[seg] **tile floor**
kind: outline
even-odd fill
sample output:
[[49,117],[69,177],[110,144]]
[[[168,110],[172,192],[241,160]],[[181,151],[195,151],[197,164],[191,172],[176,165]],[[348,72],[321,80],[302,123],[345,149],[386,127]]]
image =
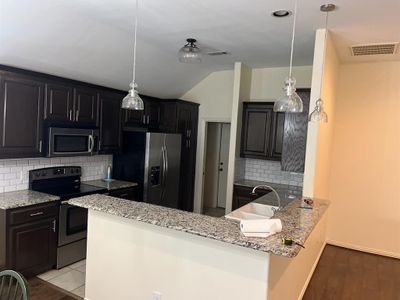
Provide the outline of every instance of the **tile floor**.
[[84,298],[85,292],[85,279],[86,263],[86,259],[78,262],[58,270],[51,270],[45,273],[38,275],[37,277],[54,285],[69,292],[82,298]]

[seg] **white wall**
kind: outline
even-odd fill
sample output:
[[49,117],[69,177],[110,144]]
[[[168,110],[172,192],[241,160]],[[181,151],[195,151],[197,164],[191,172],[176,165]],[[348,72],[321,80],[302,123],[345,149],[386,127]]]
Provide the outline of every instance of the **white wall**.
[[103,213],[89,210],[87,261],[86,266],[86,299],[93,300],[128,299],[151,300],[153,291],[162,292],[162,300],[203,300],[207,299],[230,300],[267,300],[268,280],[269,254],[190,234]]
[[98,155],[96,156],[69,157],[55,158],[40,158],[18,159],[14,159],[0,160],[0,193],[5,192],[28,189],[29,180],[29,176],[28,172],[33,169],[43,168],[55,166],[82,166],[82,181],[100,179],[105,177],[108,165],[112,164],[112,155]]

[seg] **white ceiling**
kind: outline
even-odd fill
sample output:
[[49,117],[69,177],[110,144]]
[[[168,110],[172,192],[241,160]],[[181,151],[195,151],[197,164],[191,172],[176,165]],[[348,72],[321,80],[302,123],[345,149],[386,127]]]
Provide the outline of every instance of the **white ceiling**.
[[[211,72],[226,69],[232,69],[234,61],[241,61],[253,67],[288,66],[291,26],[292,18],[277,19],[270,16],[270,12],[277,9],[293,7],[293,0],[144,0],[140,0],[140,14],[138,38],[138,62],[137,79],[141,93],[166,98],[180,96]],[[133,21],[135,1],[129,0],[0,0],[0,63],[44,72],[126,90],[131,79]],[[352,44],[400,41],[399,20],[400,0],[337,0],[338,10],[330,16],[330,25],[342,61],[352,61],[347,47]],[[324,27],[324,16],[319,10],[319,5],[326,2],[322,0],[299,0],[298,32],[295,48],[295,65],[310,65],[312,61],[315,29]],[[187,37],[196,37],[201,44],[229,51],[232,55],[221,57],[206,57],[201,65],[182,64],[178,62],[176,53]]]

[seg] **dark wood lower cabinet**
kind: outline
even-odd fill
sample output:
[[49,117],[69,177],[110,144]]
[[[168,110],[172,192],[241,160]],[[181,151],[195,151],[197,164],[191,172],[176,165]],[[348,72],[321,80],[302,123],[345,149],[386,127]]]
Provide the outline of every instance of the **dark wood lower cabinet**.
[[54,202],[50,204],[42,204],[21,208],[17,208],[0,212],[1,233],[2,241],[1,249],[2,254],[1,259],[4,262],[2,268],[12,269],[22,273],[27,277],[31,277],[51,269],[56,265],[57,238],[58,204]]
[[262,196],[271,192],[270,190],[262,189],[257,189],[256,193],[255,195],[251,194],[253,187],[252,187],[237,185],[235,183],[233,193],[232,210],[238,209],[239,208],[253,201]]
[[140,197],[137,193],[137,188],[135,187],[131,187],[133,188],[127,188],[115,190],[110,191],[108,194],[113,197],[120,198],[128,200],[136,201],[140,201]]

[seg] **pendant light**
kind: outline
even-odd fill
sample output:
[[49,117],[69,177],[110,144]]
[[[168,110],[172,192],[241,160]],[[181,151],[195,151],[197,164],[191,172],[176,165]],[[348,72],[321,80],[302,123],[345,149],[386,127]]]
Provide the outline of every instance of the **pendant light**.
[[319,99],[317,99],[315,108],[311,114],[309,116],[309,122],[327,123],[328,121],[328,116],[323,107],[322,92],[322,88],[323,78],[325,66],[325,60],[326,48],[327,40],[328,22],[328,18],[329,12],[334,11],[337,7],[333,4],[325,4],[320,7],[321,11],[326,13],[325,26],[324,52],[323,53],[323,62],[321,78],[320,87],[320,95]]
[[186,44],[179,50],[178,54],[178,58],[180,62],[185,63],[201,63],[202,61],[202,55],[201,51],[196,44],[197,40],[193,38],[189,38],[186,40],[188,44]]
[[293,16],[294,20],[293,21],[292,37],[291,46],[290,62],[289,73],[289,77],[285,81],[285,85],[284,89],[285,93],[285,97],[275,102],[274,107],[275,112],[300,113],[303,111],[303,101],[296,92],[296,79],[292,75],[293,56],[294,50],[295,33],[296,29],[297,7],[297,0],[295,0],[295,4]]
[[135,20],[134,37],[133,68],[133,72],[132,81],[129,86],[130,86],[130,89],[128,93],[124,98],[122,101],[122,105],[120,106],[124,109],[133,110],[144,110],[144,104],[137,90],[137,85],[135,76],[136,74],[136,50],[137,38],[138,16],[138,0],[136,0]]

